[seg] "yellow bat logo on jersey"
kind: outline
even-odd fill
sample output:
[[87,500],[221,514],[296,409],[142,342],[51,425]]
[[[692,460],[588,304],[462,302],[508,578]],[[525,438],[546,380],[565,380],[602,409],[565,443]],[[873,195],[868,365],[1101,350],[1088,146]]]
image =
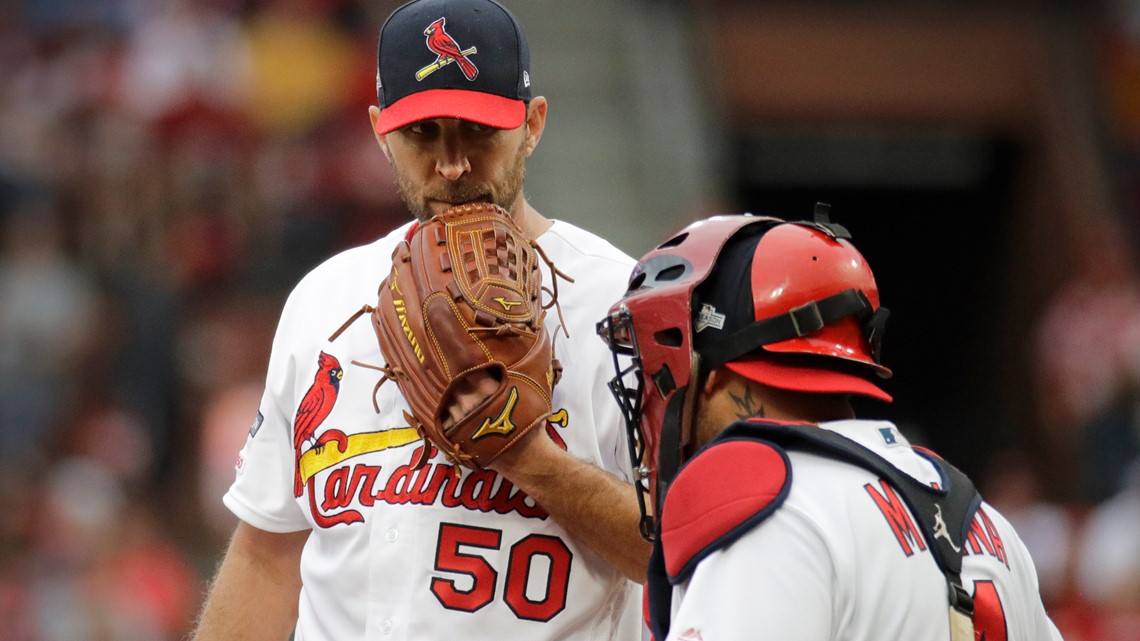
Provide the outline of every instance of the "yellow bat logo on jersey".
[[506,297],[495,297],[493,300],[503,306],[506,312],[510,312],[513,307],[523,304],[521,301],[509,301],[504,298]]
[[330,447],[315,448],[307,450],[300,460],[299,465],[302,481],[307,483],[309,478],[346,460],[361,455],[419,442],[422,438],[414,427],[399,427],[376,432],[362,433],[348,435],[343,452],[335,443]]
[[517,387],[512,387],[505,405],[499,415],[492,420],[491,418],[485,418],[483,422],[475,433],[472,435],[471,440],[475,440],[492,433],[498,434],[504,436],[513,432],[517,427],[510,418],[518,399]]

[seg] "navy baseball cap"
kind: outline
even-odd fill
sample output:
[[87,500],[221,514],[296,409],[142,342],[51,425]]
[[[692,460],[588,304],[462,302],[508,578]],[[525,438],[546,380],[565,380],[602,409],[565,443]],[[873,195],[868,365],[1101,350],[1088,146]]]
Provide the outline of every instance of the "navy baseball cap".
[[500,129],[514,129],[525,123],[527,102],[531,100],[529,48],[522,27],[507,9],[493,0],[414,0],[395,10],[384,23],[379,34],[377,86],[380,114],[376,123],[376,134],[385,134],[420,120],[436,118],[457,118]]

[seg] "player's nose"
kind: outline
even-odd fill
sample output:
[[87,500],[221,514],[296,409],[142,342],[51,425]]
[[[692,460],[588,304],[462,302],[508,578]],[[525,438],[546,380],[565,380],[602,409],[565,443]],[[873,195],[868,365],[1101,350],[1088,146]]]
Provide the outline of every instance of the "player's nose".
[[436,165],[436,170],[441,176],[450,181],[454,181],[458,180],[471,171],[471,163],[465,153],[452,153],[444,155],[437,160]]
[[458,121],[445,120],[441,125],[438,154],[436,161],[436,170],[441,176],[450,181],[458,180],[471,171],[471,165],[468,153],[460,130]]

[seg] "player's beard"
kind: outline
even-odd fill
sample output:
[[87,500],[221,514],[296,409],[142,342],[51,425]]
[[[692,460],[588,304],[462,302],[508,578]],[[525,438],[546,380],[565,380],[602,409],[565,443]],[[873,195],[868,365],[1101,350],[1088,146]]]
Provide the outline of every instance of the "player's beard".
[[469,182],[465,178],[450,183],[439,189],[423,189],[393,162],[393,168],[399,193],[409,210],[418,220],[425,221],[430,219],[434,214],[428,205],[429,201],[443,201],[457,204],[476,201],[491,202],[510,212],[521,192],[525,178],[525,138],[516,151],[510,166],[504,173],[499,184],[482,185]]

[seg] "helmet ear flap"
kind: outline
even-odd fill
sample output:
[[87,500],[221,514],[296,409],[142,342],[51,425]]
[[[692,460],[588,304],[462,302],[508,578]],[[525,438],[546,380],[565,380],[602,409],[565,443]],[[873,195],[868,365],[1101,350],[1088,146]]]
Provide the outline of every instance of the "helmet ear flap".
[[661,429],[657,463],[657,491],[655,508],[659,511],[666,491],[678,472],[686,449],[694,440],[694,428],[698,393],[703,383],[700,368],[700,356],[692,351],[690,362],[690,370],[687,385],[676,388],[667,403]]

